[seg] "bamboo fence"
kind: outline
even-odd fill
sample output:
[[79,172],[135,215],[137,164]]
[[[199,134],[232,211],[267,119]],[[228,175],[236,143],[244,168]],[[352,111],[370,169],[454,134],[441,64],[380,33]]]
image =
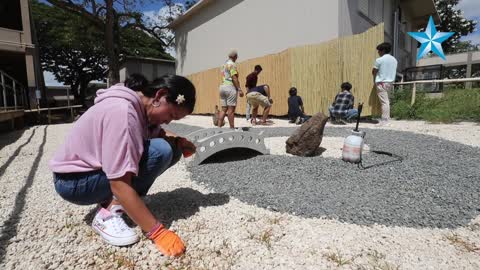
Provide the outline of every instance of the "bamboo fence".
[[[353,85],[352,93],[354,94],[356,103],[363,102],[365,106],[362,115],[380,114],[380,105],[373,87],[373,81],[371,73],[373,63],[377,55],[375,47],[384,40],[384,26],[380,24],[360,34],[333,40],[324,43],[290,48],[282,52],[248,60],[238,63],[239,79],[243,90],[246,77],[258,63],[264,69],[259,76],[258,84],[270,84],[272,98],[274,102],[270,114],[279,116],[286,115],[288,111],[288,91],[290,87],[295,86],[303,100],[306,113],[311,115],[320,112],[326,113],[335,96],[340,90],[341,83],[347,81]],[[198,114],[213,113],[215,105],[219,105],[219,96],[218,91],[221,80],[221,75],[219,67],[186,76],[195,84],[197,91],[197,101],[194,113]],[[238,98],[236,113],[245,114],[245,98]]]

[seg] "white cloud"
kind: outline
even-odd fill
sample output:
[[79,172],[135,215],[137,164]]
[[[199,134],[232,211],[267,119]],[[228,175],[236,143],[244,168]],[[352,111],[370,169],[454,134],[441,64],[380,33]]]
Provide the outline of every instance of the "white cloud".
[[477,24],[476,28],[474,32],[468,35],[461,38],[461,40],[468,40],[472,41],[473,44],[480,44],[480,1],[478,0],[460,0],[459,4],[455,7],[463,11],[464,15],[467,19],[476,20]]
[[[184,9],[184,5],[180,3],[176,3],[175,5],[171,7],[165,6],[161,8],[157,11],[153,10],[144,12],[145,18],[148,25],[152,25],[165,26],[169,24],[166,18],[170,17],[174,19],[178,17],[182,13]],[[173,45],[166,48],[166,52],[175,57],[176,53]],[[169,38],[173,37],[173,33],[169,30],[163,30]]]
[[461,10],[462,10],[466,18],[471,19],[473,19],[475,17],[479,17],[480,15],[480,1],[478,0],[460,0],[459,4],[456,7]]

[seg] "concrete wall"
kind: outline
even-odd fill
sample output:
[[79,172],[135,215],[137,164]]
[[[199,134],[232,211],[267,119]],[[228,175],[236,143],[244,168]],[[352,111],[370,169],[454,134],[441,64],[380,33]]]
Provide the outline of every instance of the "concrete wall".
[[[386,34],[392,32],[392,36],[394,32],[390,30],[392,23],[390,19],[393,15],[388,15],[394,11],[390,11],[393,0],[339,0],[339,15],[338,19],[339,25],[339,33],[340,37],[349,36],[356,34],[362,33],[374,26],[384,21],[384,18],[388,17],[388,21],[386,21],[384,25]],[[366,6],[369,11],[360,11],[360,5],[362,1],[367,2]]]
[[294,1],[261,0],[220,0],[214,1],[175,29],[176,39],[177,74],[187,75],[207,69],[221,66],[226,59],[229,50],[233,48],[238,49],[240,61],[279,52],[288,48],[308,44],[315,44],[337,38],[339,34],[338,18],[339,6],[337,1],[300,0]]
[[[401,71],[405,68],[415,66],[417,49],[417,43],[406,33],[410,31],[416,31],[418,26],[414,24],[414,19],[419,19],[412,15],[412,0],[349,0],[327,1],[309,0],[289,1],[267,0],[232,0],[226,1],[214,0],[208,2],[199,12],[191,14],[188,19],[176,26],[176,53],[177,61],[176,72],[183,75],[187,75],[211,68],[218,67],[225,61],[226,55],[231,48],[238,49],[240,61],[279,52],[290,47],[324,42],[332,39],[361,33],[383,21],[385,28],[385,41],[394,44],[394,25],[398,24],[399,29],[398,42],[399,48],[397,58],[399,62],[398,70]],[[395,23],[394,13],[399,6],[401,10],[401,19]],[[428,6],[427,1],[422,1],[421,5]],[[230,24],[233,28],[228,31]]]
[[[28,0],[15,0],[20,1],[21,25],[22,30],[0,28],[0,50],[6,52],[10,52],[14,54],[25,54],[25,63],[26,67],[21,69],[25,69],[27,73],[25,77],[28,79],[26,81],[22,81],[26,86],[33,87],[36,85],[35,80],[33,64],[33,50],[34,46],[32,43],[32,34],[30,24],[30,14],[29,9]],[[17,78],[18,80],[22,80],[22,78]]]
[[[399,72],[408,67],[415,66],[415,62],[417,50],[416,45],[417,45],[407,33],[408,32],[417,30],[412,23],[413,19],[409,13],[409,9],[405,8],[404,1],[398,0],[339,0],[339,22],[340,36],[348,36],[364,32],[369,28],[383,21],[385,29],[385,41],[390,42],[393,46],[394,36],[394,24],[398,23],[399,29],[398,43],[399,47],[398,54],[396,57],[399,62],[398,68]],[[394,16],[397,6],[402,9],[400,22],[396,22]],[[362,11],[360,9],[361,2],[365,3],[368,2],[368,12]],[[376,10],[383,10],[383,12],[377,14]]]
[[[29,5],[29,0],[10,0],[13,1],[19,1],[19,5],[21,17],[21,27],[18,29],[14,29],[0,28],[0,54],[5,56],[3,64],[7,69],[6,71],[26,87],[33,93],[38,81],[35,74],[35,47],[33,43]],[[31,102],[35,102],[30,92]],[[24,58],[20,62],[19,57]],[[17,65],[21,62],[21,66]]]
[[[399,33],[399,49],[397,59],[399,61],[398,70],[401,71],[409,67],[413,67],[416,65],[417,41],[408,35],[408,32],[415,32],[419,29],[413,24],[413,19],[412,14],[409,14],[405,8],[403,10],[401,18],[401,22],[399,25],[400,30]],[[399,6],[402,7],[402,5]]]
[[446,61],[441,58],[437,56],[430,57],[426,58],[423,58],[418,61],[417,66],[423,66],[438,65],[440,64],[444,66],[450,66],[467,65],[467,61],[469,60],[469,56],[467,55],[471,54],[471,58],[469,62],[472,64],[475,64],[480,63],[480,52],[471,52],[467,53],[462,53],[446,55]]

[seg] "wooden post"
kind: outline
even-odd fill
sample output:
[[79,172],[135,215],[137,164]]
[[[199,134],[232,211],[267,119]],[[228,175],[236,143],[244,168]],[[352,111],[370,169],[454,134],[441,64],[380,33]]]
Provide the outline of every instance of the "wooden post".
[[411,101],[411,105],[413,106],[415,102],[416,90],[416,83],[413,83],[412,96]]
[[2,92],[3,97],[3,101],[4,111],[8,110],[7,109],[6,106],[7,108],[6,90],[5,83],[4,74],[0,72],[1,73],[0,77],[1,75]]
[[10,117],[11,117],[11,130],[15,130],[15,118],[14,116],[16,112],[15,112],[13,113],[12,113]]
[[71,108],[70,99],[70,89],[71,88],[67,87],[67,106],[69,107],[70,111],[71,120],[73,123],[74,117],[74,112],[72,106]]
[[[472,70],[472,52],[468,52],[467,55],[466,72],[466,78],[471,78]],[[466,82],[465,84],[465,88],[467,89],[471,89],[472,87],[472,82]]]
[[26,100],[25,93],[25,89],[22,85],[20,88],[21,92],[22,108],[25,109],[26,109],[26,105],[29,103]]
[[16,88],[16,84],[14,80],[13,81],[13,87],[14,103],[14,110],[17,110],[17,99]]

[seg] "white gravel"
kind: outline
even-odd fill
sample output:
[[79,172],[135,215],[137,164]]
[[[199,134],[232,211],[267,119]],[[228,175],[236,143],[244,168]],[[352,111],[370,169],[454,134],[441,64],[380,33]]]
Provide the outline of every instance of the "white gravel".
[[[303,218],[290,214],[283,214],[246,204],[233,197],[214,193],[201,183],[192,182],[183,160],[157,179],[146,200],[155,213],[180,234],[187,244],[187,254],[177,259],[162,257],[152,244],[144,238],[132,247],[119,248],[106,245],[94,234],[89,225],[93,206],[78,206],[65,202],[55,193],[47,163],[71,127],[67,125],[37,126],[24,131],[0,135],[0,227],[0,269],[350,269],[480,269],[480,217],[476,217],[466,226],[454,229],[443,229],[392,227],[381,225],[364,226],[342,223],[336,220],[312,218]],[[462,123],[451,125],[435,125],[422,122],[392,121],[391,126],[386,128],[432,135],[476,147],[480,147],[480,126],[473,123]],[[321,146],[327,149],[323,154],[338,158],[343,137],[325,137]],[[211,128],[211,116],[190,116],[179,123]],[[284,155],[284,142],[287,137],[276,137],[265,140],[273,154]],[[286,126],[295,127],[286,121],[274,119],[273,127]],[[237,123],[248,127],[246,120],[238,118]],[[378,128],[369,124],[361,124],[366,128]]]

